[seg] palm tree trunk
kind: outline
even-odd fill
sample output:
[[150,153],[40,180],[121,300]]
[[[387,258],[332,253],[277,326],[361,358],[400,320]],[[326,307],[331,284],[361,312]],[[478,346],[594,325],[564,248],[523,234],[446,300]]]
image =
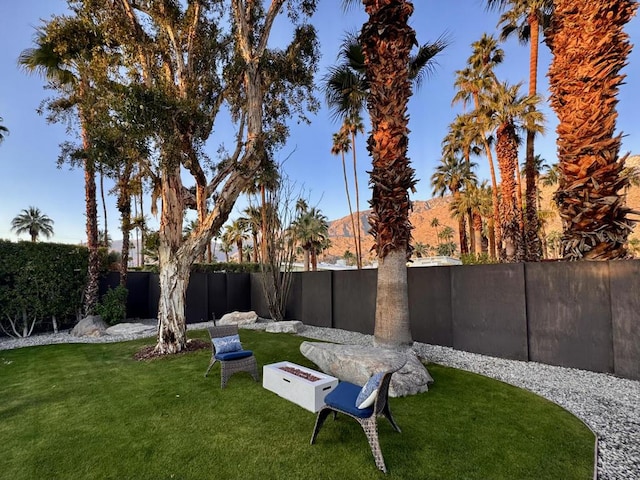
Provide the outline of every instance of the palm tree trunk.
[[104,178],[103,167],[101,163],[99,167],[100,188],[101,202],[102,202],[104,221],[104,245],[107,249],[109,248],[108,235],[108,225],[107,210],[104,192]]
[[[538,184],[536,180],[537,174],[535,164],[535,151],[534,147],[535,133],[527,130],[526,141],[525,182],[526,186],[525,188],[526,208],[524,226],[524,232],[526,259],[528,261],[540,261],[542,255],[542,251],[539,233],[540,228],[537,209],[538,188]],[[529,89],[529,96],[536,95],[537,91],[538,52],[539,36],[539,22],[537,12],[533,11],[528,18],[530,30]]]
[[408,142],[408,118],[406,113],[408,100],[412,93],[408,72],[409,56],[415,41],[415,33],[408,23],[409,18],[413,12],[413,3],[406,1],[396,1],[364,0],[365,10],[369,17],[360,34],[365,60],[366,74],[370,82],[368,108],[372,123],[372,133],[367,145],[372,157],[372,171],[369,178],[372,189],[370,231],[374,237],[378,263],[376,310],[374,336],[376,345],[404,347],[412,344],[409,320],[407,274],[406,262],[411,255],[411,225],[409,219],[410,201],[408,193],[415,185],[414,171],[407,156]]
[[[353,232],[354,236],[354,246],[356,254],[356,258],[359,258],[359,242],[358,233],[359,229],[357,230],[351,203],[349,190],[344,151],[341,151],[342,164],[343,170],[343,174],[346,194],[352,227]],[[356,263],[358,270],[360,267],[356,261]]]
[[356,199],[356,231],[357,247],[356,251],[357,261],[357,269],[362,269],[362,254],[361,231],[361,223],[359,205],[359,188],[357,170],[356,155],[355,132],[353,129],[351,133],[352,139],[353,169],[354,171],[354,180]]

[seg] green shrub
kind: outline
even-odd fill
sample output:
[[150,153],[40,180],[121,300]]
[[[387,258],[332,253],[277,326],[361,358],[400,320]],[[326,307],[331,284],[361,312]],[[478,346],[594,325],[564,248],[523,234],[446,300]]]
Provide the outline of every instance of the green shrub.
[[96,313],[101,316],[104,321],[111,325],[114,325],[123,321],[126,319],[126,307],[128,291],[124,286],[119,285],[115,288],[111,288],[103,295],[101,300],[96,307]]
[[486,253],[476,254],[471,253],[469,254],[464,254],[461,256],[461,260],[464,266],[465,265],[490,264],[494,264],[498,262],[493,259]]

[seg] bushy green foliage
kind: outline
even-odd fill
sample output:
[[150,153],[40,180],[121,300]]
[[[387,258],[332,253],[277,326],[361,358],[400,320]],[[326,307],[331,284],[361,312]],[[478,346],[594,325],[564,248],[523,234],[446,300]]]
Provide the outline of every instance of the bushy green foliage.
[[19,336],[28,336],[35,327],[55,317],[61,325],[74,319],[81,307],[83,290],[86,282],[88,255],[88,250],[84,247],[63,244],[22,242],[16,243],[0,240],[0,326],[8,333]]
[[465,265],[492,264],[497,263],[497,261],[493,259],[486,253],[476,254],[471,253],[469,254],[465,254],[461,255],[461,260],[464,266]]
[[96,307],[96,313],[101,316],[104,321],[111,325],[114,325],[123,321],[126,319],[126,307],[128,292],[127,288],[119,284],[116,288],[109,288],[107,292],[103,295],[101,300]]
[[208,273],[222,272],[233,273],[255,273],[260,272],[260,264],[251,262],[236,263],[234,262],[214,262],[216,263],[204,264],[194,264],[192,268],[193,272]]

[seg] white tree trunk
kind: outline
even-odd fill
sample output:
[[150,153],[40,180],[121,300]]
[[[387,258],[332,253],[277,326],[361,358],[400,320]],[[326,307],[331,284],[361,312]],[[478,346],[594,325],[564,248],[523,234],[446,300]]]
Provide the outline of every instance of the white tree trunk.
[[155,349],[157,353],[170,354],[182,351],[186,346],[186,328],[185,307],[186,291],[189,283],[190,273],[190,267],[182,265],[174,254],[173,258],[166,259],[159,273],[160,287],[160,296],[158,312],[158,342]]

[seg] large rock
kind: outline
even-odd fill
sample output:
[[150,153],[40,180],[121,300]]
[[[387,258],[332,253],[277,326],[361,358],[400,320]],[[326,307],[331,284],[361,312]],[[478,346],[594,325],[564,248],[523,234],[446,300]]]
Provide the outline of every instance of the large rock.
[[266,325],[265,331],[271,333],[297,333],[301,331],[305,325],[300,321],[280,321],[278,322],[272,322]]
[[104,335],[107,328],[107,324],[102,319],[99,315],[91,315],[80,320],[70,333],[72,336],[81,337],[99,337]]
[[218,320],[216,322],[217,325],[230,325],[234,324],[238,325],[253,324],[258,321],[258,315],[253,311],[247,312],[243,312],[233,311],[235,312],[228,313],[224,315]]
[[373,373],[385,370],[401,363],[406,360],[406,364],[392,376],[389,391],[389,395],[393,397],[399,397],[428,391],[428,387],[434,380],[413,351],[404,352],[382,348],[358,345],[343,345],[319,342],[311,342],[305,341],[300,345],[300,350],[303,355],[314,363],[325,373],[346,381],[363,386]]
[[127,322],[125,323],[121,323],[107,328],[105,334],[115,336],[142,335],[154,335],[157,331],[157,326],[156,322],[149,322],[145,323],[139,322]]

